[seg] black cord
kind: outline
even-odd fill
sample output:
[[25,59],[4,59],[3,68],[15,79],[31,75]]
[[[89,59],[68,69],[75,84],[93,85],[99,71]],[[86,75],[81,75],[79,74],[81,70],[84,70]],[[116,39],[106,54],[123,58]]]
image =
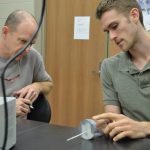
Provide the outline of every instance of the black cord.
[[4,134],[4,139],[3,143],[2,150],[6,150],[5,149],[7,143],[8,131],[8,110],[7,106],[6,93],[4,78],[6,70],[11,63],[20,55],[24,52],[26,48],[30,45],[36,36],[41,26],[43,20],[45,9],[45,5],[46,1],[45,3],[46,0],[43,0],[42,8],[41,13],[41,14],[39,22],[37,29],[30,39],[23,48],[18,51],[14,56],[15,57],[13,57],[9,60],[5,66],[3,71],[1,75],[2,90],[3,94],[4,106],[4,116],[5,120],[4,127],[5,127]]

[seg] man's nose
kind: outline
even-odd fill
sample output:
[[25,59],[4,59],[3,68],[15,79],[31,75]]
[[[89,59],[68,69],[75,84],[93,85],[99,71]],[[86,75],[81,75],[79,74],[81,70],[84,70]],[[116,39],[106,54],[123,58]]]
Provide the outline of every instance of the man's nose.
[[26,49],[27,54],[30,50],[32,45],[29,45]]
[[112,31],[110,31],[109,34],[110,40],[113,40],[117,37],[116,32]]

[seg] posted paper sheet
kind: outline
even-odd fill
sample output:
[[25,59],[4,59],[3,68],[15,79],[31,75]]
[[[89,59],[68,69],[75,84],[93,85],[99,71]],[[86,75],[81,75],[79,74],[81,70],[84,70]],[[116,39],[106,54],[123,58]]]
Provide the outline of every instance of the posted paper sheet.
[[90,16],[76,16],[74,19],[74,39],[85,40],[89,40],[89,36],[90,26]]

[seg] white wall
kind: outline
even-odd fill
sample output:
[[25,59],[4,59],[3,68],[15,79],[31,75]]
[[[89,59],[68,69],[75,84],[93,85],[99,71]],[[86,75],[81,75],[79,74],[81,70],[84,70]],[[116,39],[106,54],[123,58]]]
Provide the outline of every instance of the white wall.
[[[17,9],[21,9],[26,10],[32,13],[37,19],[38,20],[40,15],[41,7],[42,0],[0,0],[0,32],[1,30],[1,29],[8,15],[13,11]],[[39,33],[39,37],[37,41],[37,44],[34,46],[42,55],[44,50],[43,39],[45,38],[42,38],[43,32],[43,26]]]

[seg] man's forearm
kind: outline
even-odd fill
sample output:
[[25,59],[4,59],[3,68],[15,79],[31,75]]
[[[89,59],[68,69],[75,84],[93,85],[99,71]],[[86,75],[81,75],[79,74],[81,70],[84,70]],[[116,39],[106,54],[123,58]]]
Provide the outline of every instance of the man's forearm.
[[39,91],[41,93],[48,94],[51,90],[53,86],[53,85],[52,81],[48,81],[44,82],[37,82],[33,83]]

